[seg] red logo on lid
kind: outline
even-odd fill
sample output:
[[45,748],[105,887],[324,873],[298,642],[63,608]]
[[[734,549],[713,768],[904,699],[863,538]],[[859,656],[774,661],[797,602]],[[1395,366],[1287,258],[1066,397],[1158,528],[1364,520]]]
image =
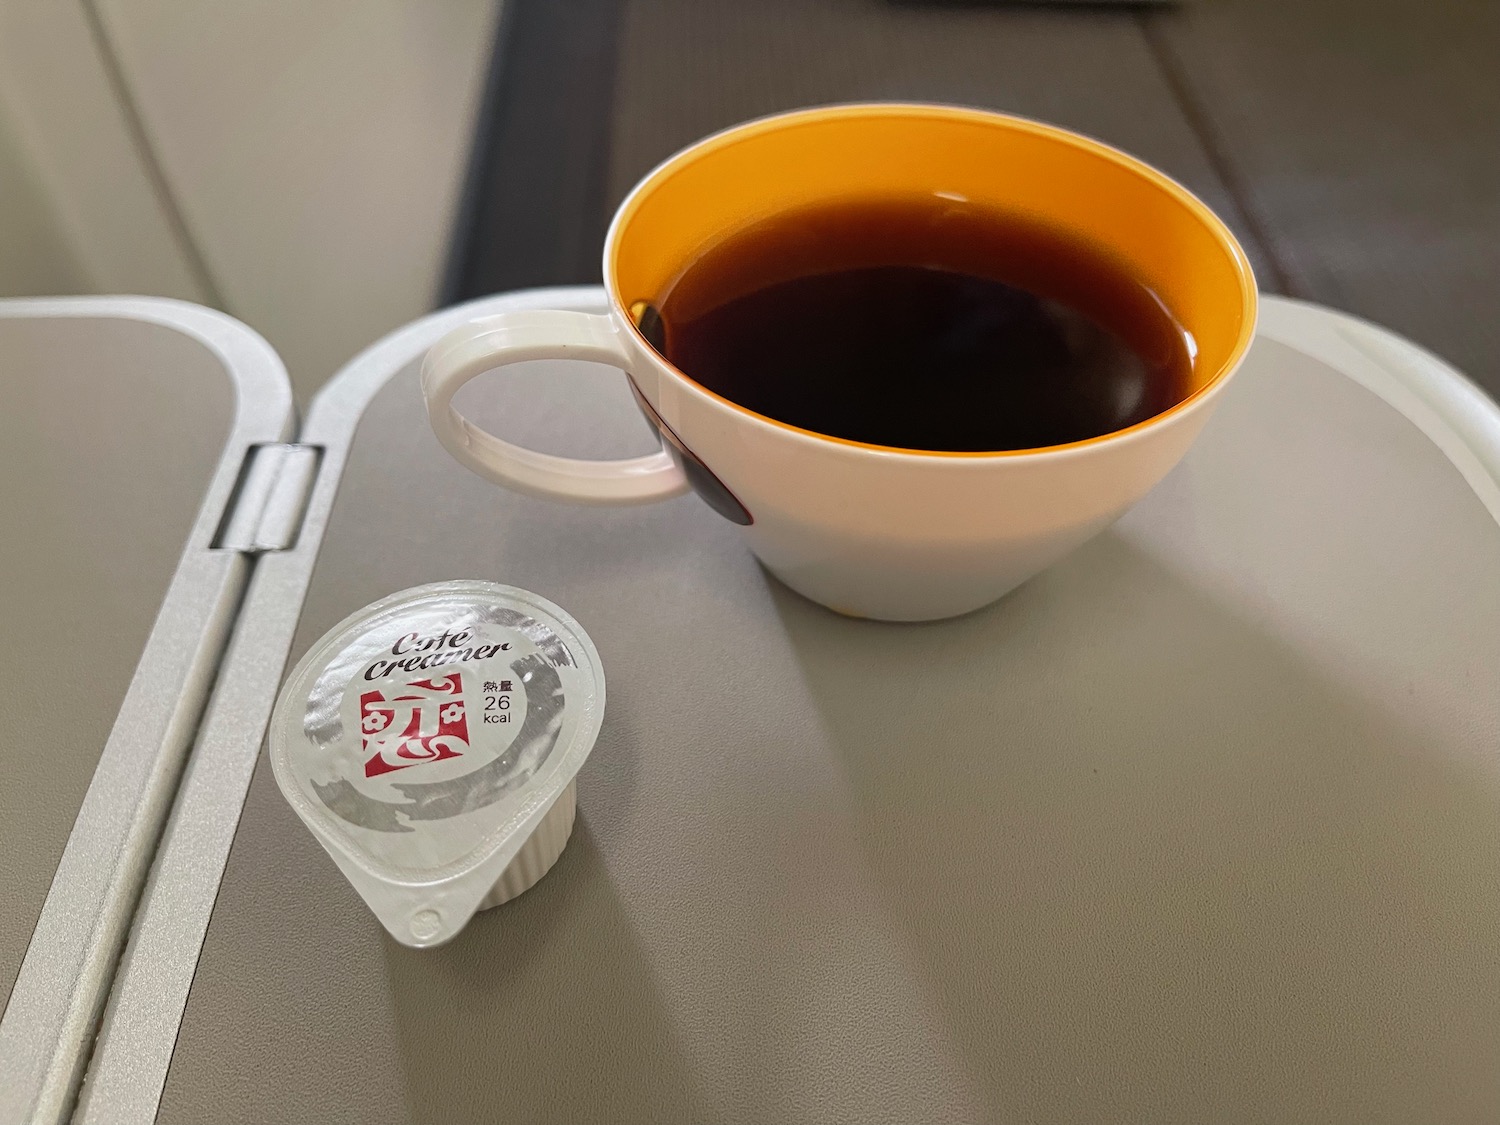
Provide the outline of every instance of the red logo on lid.
[[360,711],[366,778],[371,778],[420,764],[457,757],[469,749],[467,720],[461,674],[456,672],[443,677],[418,680],[361,694]]

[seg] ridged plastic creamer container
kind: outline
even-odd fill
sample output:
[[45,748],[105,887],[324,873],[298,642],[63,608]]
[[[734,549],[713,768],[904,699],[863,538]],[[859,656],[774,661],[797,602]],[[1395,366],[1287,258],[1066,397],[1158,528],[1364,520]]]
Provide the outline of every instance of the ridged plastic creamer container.
[[275,778],[289,803],[395,939],[414,947],[437,946],[457,933],[476,911],[502,903],[536,883],[560,856],[572,831],[576,802],[575,778],[597,739],[605,703],[605,682],[597,650],[581,626],[554,603],[522,589],[481,581],[451,581],[402,590],[339,622],[307,652],[283,686],[271,722],[269,746]]

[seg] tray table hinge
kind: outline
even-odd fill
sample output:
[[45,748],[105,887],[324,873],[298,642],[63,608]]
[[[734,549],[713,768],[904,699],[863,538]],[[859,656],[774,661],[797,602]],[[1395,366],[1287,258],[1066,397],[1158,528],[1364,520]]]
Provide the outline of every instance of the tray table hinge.
[[322,458],[323,447],[298,444],[265,443],[249,446],[236,484],[210,547],[217,549],[256,553],[288,550],[295,546]]

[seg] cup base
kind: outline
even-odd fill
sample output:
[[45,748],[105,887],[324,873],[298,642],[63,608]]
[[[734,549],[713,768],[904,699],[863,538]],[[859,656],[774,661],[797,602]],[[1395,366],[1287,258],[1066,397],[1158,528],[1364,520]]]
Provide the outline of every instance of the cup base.
[[539,882],[557,861],[568,843],[576,818],[576,779],[565,789],[486,896],[478,904],[476,912],[500,905],[518,896]]
[[771,576],[796,594],[844,618],[896,624],[916,624],[954,619],[976,612],[998,601],[1024,582],[1024,578],[997,592],[987,591],[977,595],[969,591],[966,596],[954,597],[951,592],[930,591],[904,595],[874,598],[832,594],[816,581],[807,581],[800,576],[789,574],[760,560]]

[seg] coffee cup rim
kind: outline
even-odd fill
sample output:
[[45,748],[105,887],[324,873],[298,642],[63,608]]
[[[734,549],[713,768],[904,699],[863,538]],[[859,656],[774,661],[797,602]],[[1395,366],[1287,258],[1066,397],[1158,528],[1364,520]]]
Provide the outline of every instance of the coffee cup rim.
[[[612,311],[644,352],[690,390],[739,415],[801,439],[847,447],[885,457],[972,460],[1069,454],[1139,435],[1197,409],[1216,396],[1239,367],[1254,338],[1258,313],[1258,287],[1246,253],[1225,222],[1192,191],[1154,166],[1114,146],[1083,133],[1019,115],[950,104],[907,101],[856,101],[825,104],[765,115],[725,128],[695,141],[662,160],[637,182],[614,213],[605,236],[602,259],[603,283]],[[934,117],[1005,126],[1069,145],[1109,161],[1145,179],[1177,201],[1206,227],[1231,261],[1240,284],[1241,314],[1239,332],[1223,363],[1202,385],[1167,409],[1130,426],[1070,442],[1008,450],[930,450],[869,443],[810,430],[754,411],[713,391],[681,370],[647,340],[626,308],[616,282],[613,266],[621,236],[640,203],[670,171],[713,151],[789,125],[830,118],[884,117]]]

